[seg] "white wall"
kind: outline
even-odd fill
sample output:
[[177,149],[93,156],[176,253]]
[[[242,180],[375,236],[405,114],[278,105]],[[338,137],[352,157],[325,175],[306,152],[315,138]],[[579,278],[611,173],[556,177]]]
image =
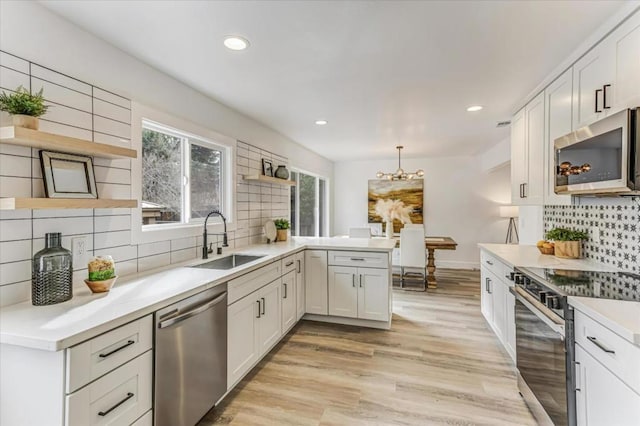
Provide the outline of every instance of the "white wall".
[[[434,236],[450,236],[459,243],[456,251],[439,251],[436,255],[437,266],[466,268],[477,267],[479,262],[479,251],[476,245],[481,242],[504,242],[508,221],[499,217],[499,205],[510,203],[510,171],[508,166],[499,167],[491,172],[482,172],[477,157],[447,157],[437,158],[402,159],[402,167],[406,170],[411,171],[421,168],[425,170],[424,187],[424,215],[426,234]],[[334,167],[334,181],[337,189],[334,193],[334,230],[336,235],[347,234],[350,227],[362,226],[367,220],[367,192],[369,179],[375,179],[375,174],[378,170],[391,171],[397,169],[397,160],[390,159],[378,161],[337,162]]]
[[[289,158],[292,165],[327,177],[332,177],[332,162],[312,152],[275,131],[168,76],[61,18],[35,2],[4,2],[0,2],[0,49],[117,93],[130,99],[187,119],[205,127],[236,139],[244,141]],[[211,76],[215,79],[215,70],[211,70]],[[168,52],[166,60],[172,60]],[[28,37],[24,32],[28,28]]]

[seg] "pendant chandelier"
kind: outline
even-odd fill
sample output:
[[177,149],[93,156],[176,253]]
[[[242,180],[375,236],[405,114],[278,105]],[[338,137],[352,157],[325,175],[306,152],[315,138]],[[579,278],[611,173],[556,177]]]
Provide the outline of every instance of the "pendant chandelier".
[[376,177],[380,179],[397,180],[408,180],[416,178],[420,178],[424,176],[424,171],[421,169],[411,173],[408,173],[403,170],[401,166],[401,150],[405,147],[401,146],[395,146],[398,151],[398,169],[394,172],[388,173],[384,173],[381,171],[377,172]]

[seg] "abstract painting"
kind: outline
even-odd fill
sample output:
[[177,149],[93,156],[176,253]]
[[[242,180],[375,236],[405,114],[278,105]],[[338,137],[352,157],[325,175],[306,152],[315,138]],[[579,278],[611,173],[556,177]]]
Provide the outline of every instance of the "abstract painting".
[[[403,201],[404,205],[411,208],[409,216],[411,223],[418,224],[423,224],[423,211],[424,179],[414,179],[410,180],[399,181],[381,180],[368,180],[368,223],[383,223],[383,218],[376,213],[376,203],[380,200],[398,200]],[[398,233],[404,224],[398,220],[394,220],[394,233]]]

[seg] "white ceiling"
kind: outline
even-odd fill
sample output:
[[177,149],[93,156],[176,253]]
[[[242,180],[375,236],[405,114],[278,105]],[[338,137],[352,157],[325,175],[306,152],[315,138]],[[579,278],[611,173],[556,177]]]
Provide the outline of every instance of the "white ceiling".
[[[496,122],[510,118],[519,102],[624,2],[615,1],[277,1],[47,1],[45,6],[156,68],[263,123],[316,152],[335,161],[395,156],[394,145],[405,144],[404,156],[441,156],[478,154],[508,136],[508,129],[496,129]],[[221,45],[224,35],[239,34],[250,40],[250,48],[242,52],[231,52]],[[482,112],[466,113],[466,107],[477,104],[486,106]],[[315,119],[328,119],[329,124],[321,127],[314,124]]]

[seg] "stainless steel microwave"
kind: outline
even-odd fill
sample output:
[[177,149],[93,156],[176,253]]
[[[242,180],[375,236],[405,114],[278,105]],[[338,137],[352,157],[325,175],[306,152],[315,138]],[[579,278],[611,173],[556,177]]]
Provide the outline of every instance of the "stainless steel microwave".
[[554,140],[555,158],[555,190],[556,194],[597,195],[637,195],[640,191],[640,107],[621,111],[559,138]]

